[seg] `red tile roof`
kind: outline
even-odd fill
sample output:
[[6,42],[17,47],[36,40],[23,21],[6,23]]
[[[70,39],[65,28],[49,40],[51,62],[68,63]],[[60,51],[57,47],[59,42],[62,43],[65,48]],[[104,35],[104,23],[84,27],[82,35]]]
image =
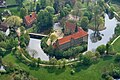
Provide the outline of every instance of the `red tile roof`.
[[29,26],[32,24],[33,24],[33,23],[36,19],[36,13],[34,12],[30,15],[25,16],[26,25]]
[[87,32],[85,32],[82,28],[78,28],[78,32],[77,32],[73,34],[60,39],[58,39],[59,46],[60,45],[61,45],[71,41],[71,38],[76,39],[81,38],[88,35]]
[[[66,27],[65,32],[67,32],[67,30],[70,30],[71,32],[75,32],[76,26],[75,24],[68,21],[65,23],[65,27]],[[66,30],[66,29],[68,29]]]

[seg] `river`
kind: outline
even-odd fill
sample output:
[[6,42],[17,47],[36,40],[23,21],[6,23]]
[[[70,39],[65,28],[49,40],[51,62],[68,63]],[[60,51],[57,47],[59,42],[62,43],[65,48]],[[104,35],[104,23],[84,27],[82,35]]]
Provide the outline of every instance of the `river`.
[[30,41],[27,49],[31,57],[32,55],[32,58],[34,53],[34,58],[39,58],[43,61],[48,61],[49,60],[49,56],[46,55],[46,52],[45,54],[40,45],[41,44],[41,40],[39,39],[30,38]]

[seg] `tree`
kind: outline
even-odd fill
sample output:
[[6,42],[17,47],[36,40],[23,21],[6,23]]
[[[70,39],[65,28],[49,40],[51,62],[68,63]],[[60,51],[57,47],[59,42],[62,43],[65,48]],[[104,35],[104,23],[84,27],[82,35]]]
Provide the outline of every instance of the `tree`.
[[64,7],[64,8],[60,10],[60,15],[61,19],[62,17],[66,17],[69,13],[69,9],[66,7]]
[[110,44],[108,42],[106,45],[106,54],[110,53],[109,52]]
[[28,9],[32,12],[34,8],[33,3],[31,0],[30,5],[30,9]]
[[101,45],[97,47],[96,51],[97,51],[102,55],[105,53],[106,47],[105,45]]
[[89,3],[93,0],[87,0],[87,6],[89,6]]
[[36,12],[37,14],[40,10],[40,6],[39,3],[37,3],[36,8]]
[[46,4],[46,0],[40,0],[40,4],[42,9],[44,9],[47,5]]
[[40,10],[40,13],[39,11],[37,20],[38,24],[38,28],[37,26],[38,29],[38,32],[40,32],[40,30],[43,31],[52,27],[53,25],[53,17],[51,13],[49,13],[46,9],[44,10]]
[[51,58],[49,62],[50,64],[55,65],[57,64],[57,62],[56,58]]
[[28,9],[24,7],[23,6],[20,10],[20,16],[23,20],[25,16],[28,15]]
[[65,69],[65,64],[67,63],[65,58],[64,60],[63,58],[63,66]]
[[54,14],[55,12],[54,8],[50,6],[48,6],[45,8],[49,13]]
[[80,27],[81,26],[84,30],[88,30],[88,25],[89,21],[87,17],[83,17],[81,21]]
[[89,51],[85,53],[85,56],[84,54],[82,58],[83,62],[84,65],[88,65],[92,64],[92,58],[96,56],[95,55],[93,52]]
[[63,68],[62,67],[62,61],[60,60],[58,60],[57,63],[59,65],[59,69]]
[[7,40],[6,39],[6,43],[7,45],[6,50],[10,51],[14,49],[16,49],[16,48],[18,45],[18,39],[16,38],[17,39],[11,38]]
[[37,64],[39,68],[39,65],[41,61],[40,57],[39,59],[38,57]]
[[54,0],[46,0],[46,4],[47,6],[51,6],[52,7],[54,3]]
[[120,62],[120,54],[116,54],[115,59],[116,62]]
[[[100,25],[104,23],[104,21],[103,17],[98,17],[97,20],[97,31],[98,29],[100,26]],[[102,26],[104,26],[103,24]]]
[[4,56],[6,51],[7,51],[6,46],[7,48],[7,45],[5,41],[1,41],[0,44],[0,56]]
[[7,40],[6,39],[6,36],[1,32],[0,33],[0,42],[3,41]]
[[53,6],[55,10],[55,13],[58,13],[59,11],[59,0],[54,0],[54,2]]
[[88,17],[89,20],[91,20],[93,16],[92,13],[93,12],[87,11],[85,11],[84,16]]
[[12,16],[8,17],[5,21],[5,23],[6,23],[11,27],[9,28],[14,28],[12,29],[18,28],[21,24],[23,22],[21,18],[17,16]]
[[21,35],[24,34],[25,34],[25,28],[26,27],[22,26],[21,25],[20,30]]
[[54,50],[52,45],[49,45],[49,46],[46,50],[50,56],[54,56]]
[[94,28],[95,26],[95,31],[94,35],[97,33],[98,36],[98,27],[99,27],[97,22],[98,22],[101,20],[98,21],[99,17],[98,15],[99,15],[101,11],[100,12],[100,8],[99,5],[95,4],[94,6],[96,7],[92,8],[95,10],[93,12],[94,16],[94,20],[95,24]]
[[55,34],[51,34],[50,37],[51,43],[57,39],[57,36]]
[[77,16],[81,17],[82,11],[80,9],[82,8],[81,4],[82,5],[80,1],[77,1],[75,4],[74,8],[73,15],[75,15],[77,19]]
[[98,58],[100,58],[100,56],[101,56],[99,52],[95,52],[95,56]]

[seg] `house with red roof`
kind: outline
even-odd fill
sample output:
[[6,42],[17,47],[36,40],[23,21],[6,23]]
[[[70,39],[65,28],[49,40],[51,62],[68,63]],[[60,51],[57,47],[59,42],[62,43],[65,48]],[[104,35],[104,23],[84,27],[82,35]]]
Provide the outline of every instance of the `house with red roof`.
[[31,14],[24,17],[24,22],[26,26],[31,27],[32,25],[36,20],[37,19],[36,14],[37,13],[33,12]]
[[[66,25],[67,30],[65,29],[64,32],[65,33],[68,29],[69,31],[70,29],[71,34],[60,39],[56,39],[58,40],[53,44],[54,48],[57,48],[61,50],[64,50],[76,45],[79,45],[84,42],[88,42],[88,33],[85,31],[80,27],[78,27],[74,24],[67,22]],[[77,27],[77,31],[75,30]]]

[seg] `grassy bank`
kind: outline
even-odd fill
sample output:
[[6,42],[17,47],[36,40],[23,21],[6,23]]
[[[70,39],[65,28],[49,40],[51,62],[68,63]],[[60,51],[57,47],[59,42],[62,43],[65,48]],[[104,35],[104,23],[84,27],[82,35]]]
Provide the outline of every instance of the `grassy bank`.
[[116,51],[120,53],[120,37],[113,45],[113,46],[115,50]]

